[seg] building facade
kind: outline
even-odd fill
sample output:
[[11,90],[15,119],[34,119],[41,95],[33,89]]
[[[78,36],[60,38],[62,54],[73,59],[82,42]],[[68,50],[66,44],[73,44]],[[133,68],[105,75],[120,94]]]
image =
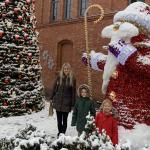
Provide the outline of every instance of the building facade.
[[[100,15],[100,11],[96,8],[89,10],[88,15],[88,24],[89,42],[88,40],[89,48],[91,49],[105,53],[108,52],[101,47],[108,44],[108,39],[101,38],[100,34],[102,29],[106,26],[112,23],[113,15],[118,11],[123,9],[130,3],[137,1],[138,0],[76,0],[36,0],[36,6],[37,28],[39,32],[39,39],[41,52],[40,57],[41,55],[41,62],[43,70],[42,73],[42,78],[45,89],[45,92],[47,96],[50,94],[53,83],[56,76],[61,67],[64,62],[69,62],[72,67],[77,80],[77,88],[80,84],[87,83],[88,78],[87,77],[87,68],[83,65],[81,61],[82,53],[85,52],[85,44],[84,13],[87,7],[93,4],[100,4],[104,9],[105,14],[103,20],[96,24],[92,22],[97,19]],[[92,79],[93,98],[97,100],[102,100],[103,96],[101,92],[102,76],[102,72],[91,71]],[[145,2],[150,4],[150,0],[146,0]]]

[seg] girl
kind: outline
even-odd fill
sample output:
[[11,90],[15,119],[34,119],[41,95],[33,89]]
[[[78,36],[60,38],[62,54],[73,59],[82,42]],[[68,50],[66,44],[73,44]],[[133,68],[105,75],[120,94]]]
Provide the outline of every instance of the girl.
[[87,121],[86,120],[86,116],[88,115],[89,111],[91,115],[95,117],[96,112],[94,107],[94,103],[90,98],[90,92],[89,87],[85,84],[81,85],[78,89],[78,94],[79,98],[76,102],[73,112],[72,121],[71,125],[74,126],[76,126],[77,132],[78,130],[78,135],[80,135],[84,129]]
[[104,129],[106,130],[106,134],[109,135],[109,136],[111,140],[114,145],[117,144],[118,144],[118,128],[117,121],[115,117],[113,117],[112,110],[113,106],[112,108],[112,103],[109,99],[105,99],[103,102],[101,107],[102,111],[101,111],[96,115],[96,119],[95,120],[96,126],[99,130],[100,134],[101,133],[103,128]]
[[52,90],[51,97],[50,97],[53,104],[53,106],[56,110],[57,120],[58,132],[57,136],[59,136],[60,133],[64,133],[65,134],[67,127],[67,123],[68,113],[72,110],[70,109],[74,106],[76,93],[76,81],[74,76],[73,75],[70,64],[68,63],[64,63],[58,76],[55,82]]

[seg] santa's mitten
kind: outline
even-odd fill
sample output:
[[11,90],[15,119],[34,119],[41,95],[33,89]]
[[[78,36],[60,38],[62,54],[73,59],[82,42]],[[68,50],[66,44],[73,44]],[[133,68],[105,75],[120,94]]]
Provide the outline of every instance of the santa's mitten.
[[137,50],[131,43],[127,43],[121,39],[122,40],[118,40],[117,42],[110,43],[109,46],[109,50],[117,59],[122,65],[124,65],[126,61],[133,53],[137,51]]
[[[90,67],[95,70],[101,71],[104,70],[104,66],[106,61],[107,56],[102,53],[96,53],[96,52],[92,50],[90,53],[89,58],[90,56]],[[87,64],[87,53],[83,53],[82,60],[82,61],[86,66]]]

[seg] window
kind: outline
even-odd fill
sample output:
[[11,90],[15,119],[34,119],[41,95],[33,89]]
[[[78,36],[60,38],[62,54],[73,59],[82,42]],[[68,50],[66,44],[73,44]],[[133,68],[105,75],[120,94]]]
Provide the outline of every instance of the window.
[[144,0],[129,0],[129,4],[132,3],[139,1],[144,2],[146,1]]
[[84,16],[84,13],[86,9],[88,6],[88,1],[90,0],[79,0],[79,14],[80,16]]
[[51,7],[51,19],[52,21],[56,21],[57,20],[58,6],[58,0],[52,0]]
[[71,8],[72,0],[65,0],[65,5],[64,18],[66,19],[70,19],[71,17]]

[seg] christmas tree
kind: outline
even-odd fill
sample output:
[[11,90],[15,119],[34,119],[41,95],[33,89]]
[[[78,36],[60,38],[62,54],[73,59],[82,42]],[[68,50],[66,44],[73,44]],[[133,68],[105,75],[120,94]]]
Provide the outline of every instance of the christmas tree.
[[38,129],[34,126],[30,124],[27,124],[26,127],[18,131],[18,132],[15,136],[11,137],[4,138],[0,139],[0,150],[49,150],[50,148],[51,140],[49,135],[48,134],[47,136],[45,131],[36,130]]
[[35,30],[36,23],[36,19],[34,14],[35,2],[34,0],[1,0],[0,3],[0,77],[1,75],[0,84],[0,117],[7,116],[20,115],[34,110],[37,111],[41,110],[43,108],[42,93],[43,89],[41,81],[41,68],[39,58],[39,51],[38,42],[37,38],[38,34]]

